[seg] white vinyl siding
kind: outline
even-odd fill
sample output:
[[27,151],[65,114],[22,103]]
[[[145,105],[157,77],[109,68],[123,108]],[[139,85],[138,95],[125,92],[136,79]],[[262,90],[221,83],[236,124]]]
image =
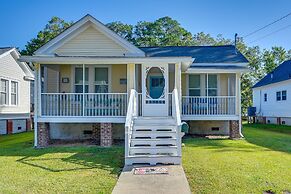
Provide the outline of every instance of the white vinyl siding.
[[[9,84],[8,85],[8,90],[12,89],[11,88],[11,80],[12,81],[17,82],[17,93],[16,95],[17,106],[14,105],[12,106],[9,105],[11,100],[9,100],[10,91],[8,93],[7,102],[8,106],[1,106],[0,111],[0,115],[3,114],[19,114],[30,113],[30,81],[28,81],[24,80],[25,73],[24,73],[22,69],[16,61],[10,54],[7,55],[0,58],[1,69],[0,74],[0,79],[3,79],[8,80]],[[21,100],[18,99],[21,97]]]
[[58,49],[56,51],[57,54],[61,56],[123,56],[129,53],[129,52],[111,39],[90,25],[89,27],[78,35],[67,42],[62,46]]
[[[291,80],[288,80],[268,85],[262,87],[254,88],[253,91],[253,106],[256,107],[257,114],[261,116],[272,117],[291,117],[291,99],[287,97],[289,96],[288,95],[291,91]],[[264,101],[264,96],[265,92],[267,95],[267,101]]]

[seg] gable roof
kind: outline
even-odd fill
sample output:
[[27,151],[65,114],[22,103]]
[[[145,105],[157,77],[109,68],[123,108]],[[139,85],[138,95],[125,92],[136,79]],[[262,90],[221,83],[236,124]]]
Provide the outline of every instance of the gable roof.
[[55,53],[50,53],[60,47],[62,45],[72,37],[75,37],[77,33],[78,34],[82,32],[82,28],[87,24],[91,25],[97,29],[106,36],[111,39],[122,47],[126,49],[131,52],[134,56],[143,56],[145,55],[143,51],[126,40],[118,35],[92,16],[88,14],[87,14],[64,31],[44,45],[34,52],[35,55],[52,55]]
[[0,47],[0,61],[1,59],[1,58],[9,54],[13,57],[16,62],[22,70],[24,72],[25,76],[24,78],[28,80],[34,80],[34,75],[32,71],[28,65],[28,64],[24,62],[20,62],[18,59],[20,58],[20,54],[16,48],[12,47]]
[[291,79],[291,60],[287,60],[281,64],[271,72],[268,74],[253,86],[253,88],[259,87],[271,84],[276,83],[287,80]]
[[193,64],[198,63],[248,63],[248,60],[237,50],[236,49],[234,45],[225,45],[223,46],[177,46],[155,47],[140,47],[140,49],[144,51],[148,57],[159,57],[182,56],[190,56],[194,58],[195,58]]

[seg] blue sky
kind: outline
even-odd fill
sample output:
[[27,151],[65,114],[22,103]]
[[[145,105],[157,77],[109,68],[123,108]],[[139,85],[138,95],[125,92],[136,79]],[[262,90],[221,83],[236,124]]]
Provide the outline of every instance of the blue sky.
[[[193,34],[202,31],[210,34],[214,36],[221,34],[227,38],[233,38],[236,32],[241,36],[245,35],[291,12],[291,0],[206,0],[145,0],[141,1],[137,0],[108,0],[104,1],[82,0],[51,0],[47,1],[35,0],[4,0],[1,1],[0,24],[0,47],[7,46],[14,46],[22,49],[28,40],[36,36],[37,32],[42,29],[49,19],[53,16],[58,16],[68,21],[75,21],[88,13],[92,15],[102,22],[107,23],[113,21],[119,21],[130,24],[136,24],[139,20],[152,21],[160,17],[169,16],[178,21],[185,28]],[[264,30],[249,37],[245,41],[251,45],[258,45],[263,48],[270,48],[275,45],[282,46],[287,49],[291,49],[291,27],[256,42],[249,43],[272,32],[291,24],[291,15],[289,17]]]

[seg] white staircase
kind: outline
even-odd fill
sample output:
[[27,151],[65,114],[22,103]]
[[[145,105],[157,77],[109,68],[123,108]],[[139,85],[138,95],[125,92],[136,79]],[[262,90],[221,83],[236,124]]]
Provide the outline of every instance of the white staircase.
[[[161,164],[181,164],[181,137],[182,137],[179,112],[177,117],[176,110],[178,108],[173,108],[173,116],[165,117],[137,117],[136,100],[136,92],[132,91],[129,101],[126,123],[125,128],[126,132],[125,143],[125,165],[142,164],[148,164],[152,165]],[[174,102],[175,105],[175,99]]]
[[178,147],[177,142],[178,138],[177,127],[173,118],[171,117],[136,117],[133,121],[133,127],[130,135],[128,152],[129,150],[129,155],[126,159],[126,164],[129,165],[143,163],[147,163],[151,165],[155,165],[159,163],[170,164],[180,164],[180,157],[178,154]]

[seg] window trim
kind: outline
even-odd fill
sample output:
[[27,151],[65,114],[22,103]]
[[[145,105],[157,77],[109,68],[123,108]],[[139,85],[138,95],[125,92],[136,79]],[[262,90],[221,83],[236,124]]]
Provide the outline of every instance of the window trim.
[[[282,90],[281,93],[281,101],[287,101],[287,90]],[[283,92],[285,92],[285,99],[283,99]]]
[[[20,90],[19,83],[21,83],[17,80],[13,79],[4,77],[0,77],[0,80],[4,80],[8,81],[8,85],[7,89],[8,87],[7,98],[8,96],[7,101],[8,101],[7,104],[0,104],[1,107],[18,107],[19,105],[19,98],[20,94],[19,96]],[[12,104],[11,102],[12,88],[12,82],[13,82],[17,83],[16,96],[16,104]]]
[[[282,95],[281,91],[277,91],[276,94],[276,100],[277,102],[282,101]],[[277,98],[279,97],[279,99]],[[279,96],[278,95],[279,93]]]
[[[107,66],[94,66],[94,73],[93,80],[94,78],[93,85],[93,89],[94,93],[98,93],[95,91],[96,86],[101,85],[107,85],[108,89],[107,93],[110,93],[110,84],[111,86],[110,78],[111,80],[110,73],[110,68]],[[107,73],[108,83],[106,84],[97,84],[95,79],[96,73],[96,69],[97,69],[99,68],[107,68]]]
[[267,93],[264,93],[264,102],[267,102],[268,98],[268,97]]
[[[95,76],[95,67],[104,67],[108,68],[108,93],[111,93],[112,83],[112,65],[110,64],[106,65],[108,64],[101,65],[103,64],[85,64],[85,68],[89,68],[88,79],[88,93],[95,93],[95,82],[94,84]],[[82,67],[83,64],[77,64],[71,66],[71,91],[75,92],[75,68],[78,67]]]
[[[76,79],[75,72],[76,74],[76,68],[81,68],[82,70],[83,71],[82,67],[83,68],[81,64],[81,66],[79,65],[75,65],[73,68],[73,73],[72,78],[73,76],[72,83],[72,91],[74,91],[74,93],[78,93],[76,91],[76,86],[83,86],[83,82],[82,84],[77,84],[75,83]],[[87,67],[88,69],[88,84],[85,83],[84,86],[85,84],[85,89],[87,85],[88,87],[88,93],[90,93],[90,79],[89,81],[90,74],[90,70],[89,66],[86,66],[85,64],[85,72]],[[80,93],[79,94],[83,93],[83,91]],[[86,91],[85,92],[86,94]]]
[[[201,75],[203,74],[188,74],[187,79],[187,96],[190,96],[190,90],[198,90],[199,88],[200,94],[199,96],[201,96],[201,90],[202,92],[201,87],[202,89],[201,84],[202,76]],[[198,88],[191,88],[190,85],[190,76],[192,75],[198,75],[200,80],[200,87]]]
[[[205,74],[205,81],[204,79],[205,83],[205,95],[208,96],[209,96],[209,90],[216,90],[216,96],[219,96],[218,90],[219,92],[219,75],[214,73],[209,73],[211,74]],[[208,87],[209,83],[209,75],[216,75],[216,88],[210,88]]]

